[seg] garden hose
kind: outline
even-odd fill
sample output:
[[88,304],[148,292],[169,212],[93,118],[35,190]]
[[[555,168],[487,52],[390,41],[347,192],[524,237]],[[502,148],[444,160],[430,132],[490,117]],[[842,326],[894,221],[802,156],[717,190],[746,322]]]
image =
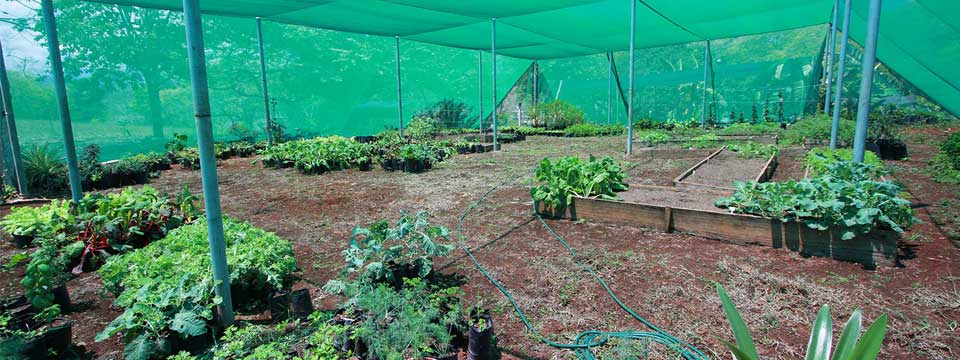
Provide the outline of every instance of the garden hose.
[[652,342],[664,345],[676,352],[685,360],[709,360],[708,356],[694,346],[667,333],[639,315],[621,301],[603,279],[598,276],[591,268],[577,259],[577,254],[564,239],[553,230],[534,209],[534,214],[545,228],[569,251],[575,263],[593,276],[596,281],[600,283],[617,305],[632,316],[637,321],[648,327],[652,331],[640,331],[636,330],[612,332],[595,330],[584,331],[578,335],[573,343],[562,343],[553,341],[540,334],[529,321],[509,291],[486,270],[464,243],[463,223],[468,214],[475,208],[485,201],[488,196],[500,187],[515,181],[524,175],[520,174],[491,188],[481,195],[479,199],[468,207],[460,217],[458,221],[458,244],[473,262],[475,266],[508,300],[512,305],[516,313],[528,331],[537,336],[543,343],[556,348],[573,350],[577,358],[583,360],[593,360],[597,358],[592,349],[605,344],[611,339],[636,340]]

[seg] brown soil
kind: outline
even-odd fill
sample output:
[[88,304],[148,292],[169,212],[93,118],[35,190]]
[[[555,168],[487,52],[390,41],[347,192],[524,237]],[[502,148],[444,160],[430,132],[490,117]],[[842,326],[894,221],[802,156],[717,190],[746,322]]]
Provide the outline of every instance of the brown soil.
[[[959,357],[960,287],[960,253],[930,220],[939,199],[958,197],[956,189],[929,183],[919,171],[926,162],[913,159],[895,165],[897,179],[904,181],[920,203],[932,204],[920,209],[921,224],[905,235],[902,267],[867,272],[857,265],[819,258],[803,258],[791,252],[756,246],[740,246],[682,234],[668,234],[633,227],[554,220],[545,221],[577,251],[581,260],[591,265],[629,307],[661,328],[699,347],[714,359],[727,356],[719,340],[733,340],[716,295],[715,284],[722,284],[740,309],[764,359],[795,359],[803,356],[810,327],[820,306],[829,303],[835,324],[843,323],[854,308],[861,308],[868,323],[885,313],[891,318],[880,359],[946,359]],[[308,177],[291,170],[264,169],[243,158],[225,161],[218,170],[224,212],[274,232],[293,242],[304,280],[297,286],[311,288],[317,307],[329,309],[339,300],[316,290],[342,268],[341,254],[352,228],[385,218],[394,220],[401,211],[429,210],[435,222],[450,227],[455,235],[458,217],[490,187],[507,182],[469,215],[463,225],[464,242],[488,271],[509,290],[537,331],[555,341],[570,342],[582,331],[645,329],[610,300],[603,288],[576,266],[569,254],[532,215],[528,186],[531,168],[545,156],[596,154],[620,157],[623,146],[619,138],[565,138],[531,137],[527,141],[504,145],[504,152],[458,156],[423,174],[343,171]],[[503,295],[481,275],[461,250],[453,257],[436,261],[441,272],[465,275],[465,303],[491,309],[504,358],[543,359],[571,358],[571,351],[549,347],[526,330]],[[117,338],[97,343],[92,338],[120,312],[111,306],[112,296],[102,293],[96,274],[87,274],[71,280],[68,286],[80,309],[68,315],[74,322],[74,342],[86,344],[96,358],[120,359],[123,347]],[[632,182],[664,185],[698,159],[684,160],[636,160],[627,166]],[[199,172],[177,169],[164,172],[151,186],[174,193],[184,186],[200,193]],[[18,293],[23,264],[0,274],[0,295]],[[651,344],[651,359],[677,358],[669,350]],[[596,350],[601,358],[616,358],[616,341]],[[0,262],[6,263],[18,251],[6,243],[0,248]]]
[[662,206],[676,208],[681,208],[719,212],[724,212],[724,210],[714,206],[714,201],[724,196],[729,196],[732,192],[685,189],[680,188],[635,186],[624,192],[617,194],[626,202]]
[[768,181],[779,182],[783,182],[789,180],[801,180],[804,176],[803,157],[805,156],[806,150],[799,147],[783,148],[777,158],[777,166],[772,178]]
[[747,159],[739,158],[735,152],[725,150],[699,166],[688,175],[679,181],[682,183],[705,185],[728,188],[733,188],[733,182],[738,181],[749,181],[756,180],[759,175],[763,172],[767,159]]

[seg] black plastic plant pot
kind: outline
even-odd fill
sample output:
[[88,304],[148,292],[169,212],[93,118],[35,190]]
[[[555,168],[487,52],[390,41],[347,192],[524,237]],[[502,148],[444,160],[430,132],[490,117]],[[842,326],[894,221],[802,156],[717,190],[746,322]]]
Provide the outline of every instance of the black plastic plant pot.
[[212,334],[208,331],[207,333],[199,335],[182,337],[177,333],[171,334],[167,339],[170,346],[170,354],[176,354],[182,351],[188,352],[192,354],[198,354],[211,346],[212,342]]
[[359,170],[362,171],[370,171],[372,168],[372,164],[370,161],[366,161],[359,164]]
[[485,152],[485,149],[483,145],[481,144],[474,144],[473,147],[473,152],[476,153],[481,153]]
[[291,314],[291,300],[289,292],[281,292],[271,297],[269,307],[271,315],[271,320],[274,322],[280,322],[289,319]]
[[404,161],[399,159],[392,159],[391,162],[391,169],[395,171],[403,171],[404,169],[403,164],[404,166]]
[[34,236],[30,235],[14,235],[13,238],[14,242],[18,248],[26,248],[33,244],[32,243],[34,239]]
[[[493,353],[492,344],[492,340],[494,329],[492,318],[486,311],[480,312],[476,310],[472,310],[470,316],[467,356],[467,360],[485,360],[492,359]],[[481,323],[486,327],[482,328],[476,328],[477,322]]]
[[880,157],[885,160],[902,160],[908,156],[907,145],[903,142],[899,140],[886,139],[876,140],[877,147],[879,147]]
[[392,169],[392,160],[388,159],[385,159],[381,161],[381,168],[386,171],[391,171]]
[[69,309],[71,305],[71,301],[68,290],[65,285],[61,285],[53,289],[53,303],[60,305],[61,309],[65,311]]
[[314,311],[312,300],[309,289],[299,289],[290,293],[290,302],[292,306],[292,311],[291,315],[295,318],[300,319],[307,319]]
[[39,336],[46,349],[62,356],[67,349],[68,349],[72,341],[72,321],[65,318],[56,318],[46,332]]

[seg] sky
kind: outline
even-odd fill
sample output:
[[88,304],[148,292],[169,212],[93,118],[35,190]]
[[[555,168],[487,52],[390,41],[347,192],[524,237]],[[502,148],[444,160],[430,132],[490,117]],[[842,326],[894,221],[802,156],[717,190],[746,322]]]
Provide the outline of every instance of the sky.
[[[32,31],[18,32],[9,23],[0,21],[0,43],[2,43],[4,60],[9,71],[21,71],[25,70],[32,73],[42,73],[46,71],[47,61],[47,52],[46,48],[37,43],[34,39],[38,34]],[[0,19],[20,18],[33,15],[35,11],[25,5],[39,7],[39,2],[34,0],[0,0]]]

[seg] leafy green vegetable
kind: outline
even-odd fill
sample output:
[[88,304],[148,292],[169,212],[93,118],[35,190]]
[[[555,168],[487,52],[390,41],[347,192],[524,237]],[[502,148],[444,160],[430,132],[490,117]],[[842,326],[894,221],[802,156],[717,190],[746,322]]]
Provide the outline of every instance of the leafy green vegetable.
[[609,156],[599,160],[592,156],[585,162],[576,157],[569,156],[558,159],[556,163],[552,163],[549,159],[543,159],[536,170],[535,177],[537,185],[531,188],[531,195],[534,200],[552,208],[555,215],[563,214],[572,202],[574,196],[608,199],[617,199],[615,192],[626,190],[628,186],[624,181],[625,175],[620,165]]
[[749,141],[741,144],[733,144],[727,145],[727,149],[737,153],[737,158],[748,159],[767,159],[774,155],[779,154],[780,148],[773,144],[764,145],[753,141]]
[[[163,348],[164,335],[169,331],[183,337],[204,334],[210,329],[208,323],[213,317],[212,308],[222,300],[213,294],[214,287],[205,220],[201,220],[170,232],[166,237],[142,249],[109,258],[99,271],[105,288],[116,295],[115,305],[124,309],[123,313],[115,319],[95,339],[101,341],[121,332],[127,345],[127,358],[144,358],[144,354],[151,355]],[[291,244],[270,233],[243,222],[224,217],[224,228],[231,287],[251,291],[284,289],[292,283],[292,274],[297,270]]]
[[323,289],[335,293],[342,293],[347,285],[343,280],[355,274],[356,280],[362,283],[387,282],[395,285],[402,284],[403,278],[412,277],[426,278],[433,271],[433,258],[447,255],[456,248],[448,238],[449,230],[445,227],[431,225],[427,219],[427,213],[422,211],[411,216],[404,212],[393,228],[386,220],[375,222],[369,228],[358,227],[354,229],[347,249],[342,252],[346,265],[339,279],[331,280]]
[[826,164],[826,171],[818,176],[797,181],[760,183],[752,182],[735,182],[736,190],[734,194],[716,201],[716,206],[725,208],[732,212],[758,215],[785,221],[801,221],[811,228],[821,230],[836,227],[841,231],[842,239],[849,240],[859,234],[865,234],[882,225],[898,232],[919,222],[908,200],[901,198],[902,188],[890,181],[876,181],[874,174],[883,173],[871,164],[842,161]]
[[62,230],[70,217],[69,211],[70,207],[70,202],[66,200],[52,200],[51,203],[37,207],[13,207],[10,213],[1,220],[0,224],[5,232],[12,235],[23,236],[45,237],[50,236]]
[[[811,169],[811,175],[820,174],[826,172],[828,163],[830,164],[841,161],[852,161],[853,157],[853,153],[852,149],[839,149],[815,148],[808,152],[803,162],[805,167]],[[864,154],[864,162],[870,164],[876,169],[881,172],[885,170],[883,163],[879,157],[874,153],[867,150]],[[873,177],[878,177],[882,174],[878,173]]]

